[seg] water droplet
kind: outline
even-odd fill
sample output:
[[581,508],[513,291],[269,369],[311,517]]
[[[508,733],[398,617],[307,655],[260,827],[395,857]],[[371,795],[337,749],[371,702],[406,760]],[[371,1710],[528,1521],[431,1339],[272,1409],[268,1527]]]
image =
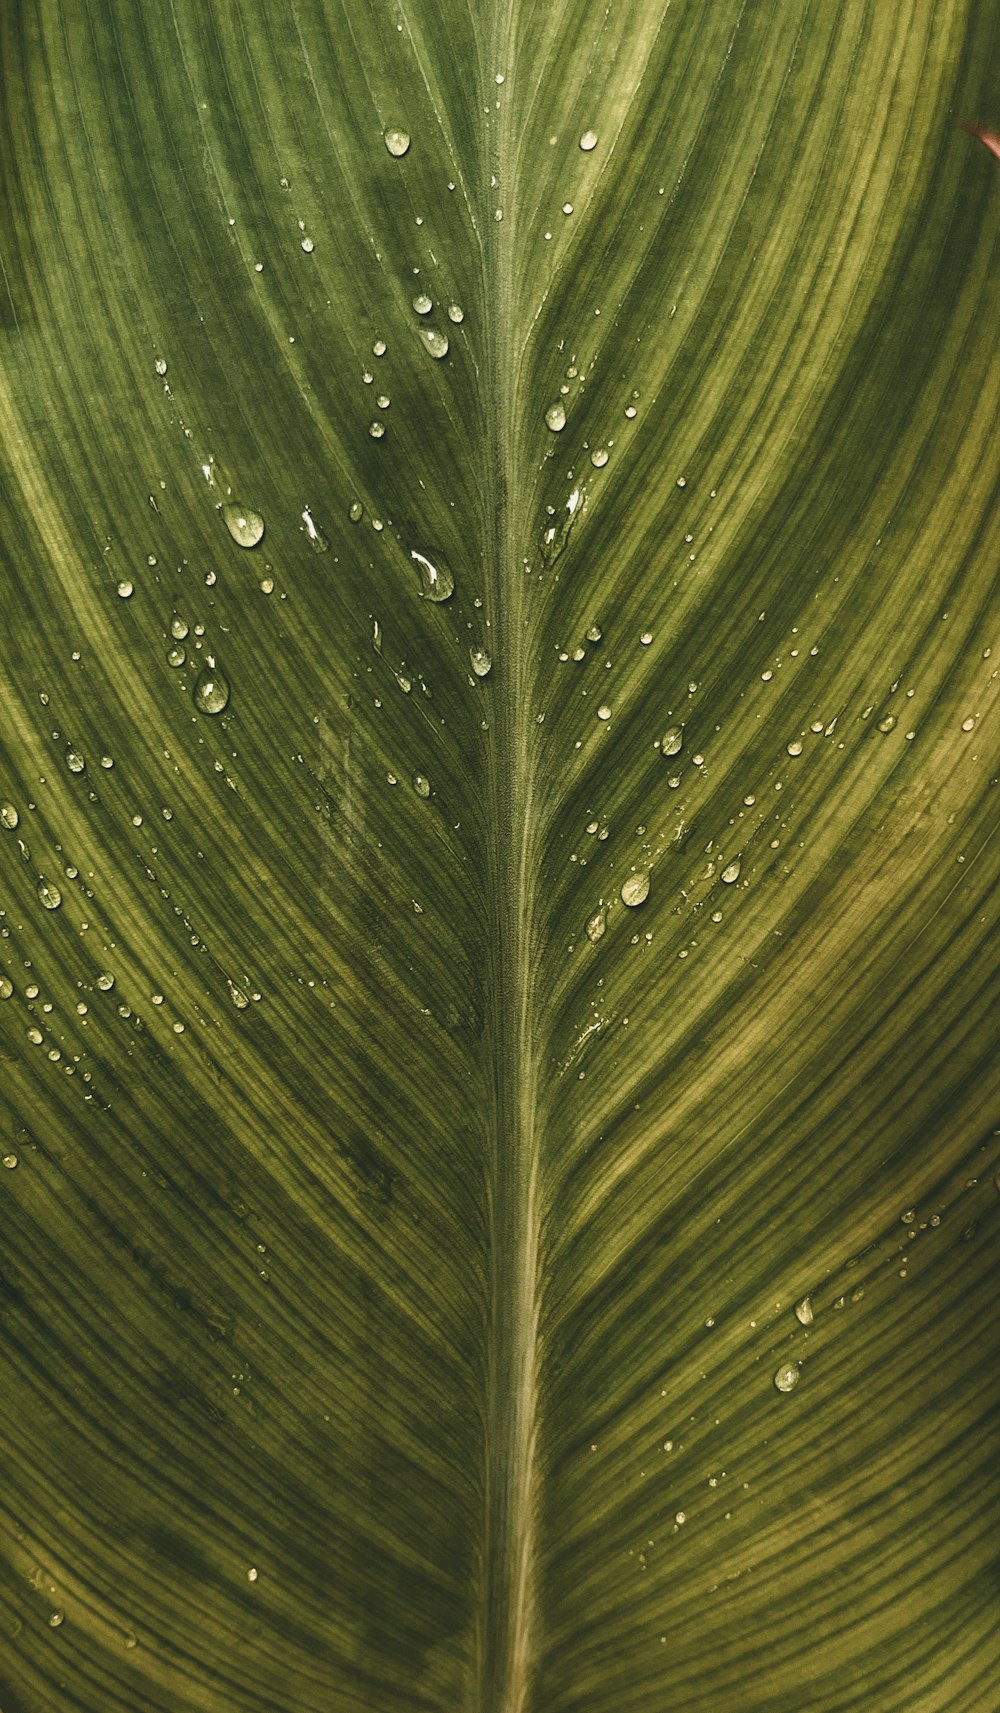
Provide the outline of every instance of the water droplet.
[[17,809],[14,804],[9,801],[4,801],[0,806],[0,825],[9,830],[13,830],[18,826],[20,817]]
[[801,755],[803,746],[800,740],[794,740],[787,745],[787,752],[789,756],[794,757]]
[[117,593],[120,598],[127,599],[131,597],[133,593],[133,583],[127,579],[123,579],[117,583]]
[[676,755],[682,749],[683,737],[682,728],[676,725],[667,729],[661,740],[661,754],[666,757]]
[[70,771],[77,774],[84,772],[86,765],[83,755],[77,750],[71,747],[66,750],[65,755],[66,762]]
[[581,137],[579,144],[581,150],[588,152],[594,149],[598,140],[597,133],[589,128]]
[[446,335],[436,329],[430,328],[420,328],[419,337],[432,357],[436,359],[442,359],[447,355],[449,348],[449,342]]
[[421,579],[421,596],[439,603],[448,599],[454,591],[454,579],[450,570],[440,555],[436,553],[433,561],[429,556],[415,549],[410,549],[410,558],[416,565]]
[[603,905],[590,917],[586,924],[586,934],[591,943],[595,943],[605,934],[607,923],[607,909]]
[[230,687],[226,678],[218,669],[210,655],[196,678],[193,687],[194,705],[198,711],[208,715],[217,715],[225,709],[230,700]]
[[567,202],[562,205],[562,211],[567,217],[573,213],[573,204]]
[[95,984],[99,990],[106,992],[111,991],[115,984],[115,978],[113,974],[109,972],[102,972],[96,978]]
[[721,877],[722,881],[727,884],[732,884],[738,879],[741,868],[740,860],[736,858],[723,870]]
[[171,618],[170,630],[171,636],[177,640],[182,641],[189,635],[189,627],[185,620],[176,615]]
[[247,549],[255,547],[263,538],[265,531],[264,519],[259,513],[236,503],[228,502],[221,507],[223,517],[231,536],[238,545]]
[[0,978],[0,1000],[4,1000],[9,999],[12,995],[14,990],[13,985],[9,978],[5,976]]
[[59,908],[62,902],[62,894],[55,885],[47,881],[44,877],[40,877],[36,888],[39,899],[46,909],[53,910]]
[[480,646],[474,646],[469,649],[473,673],[481,679],[488,675],[492,667],[492,659],[488,652]]
[[609,451],[605,448],[597,448],[591,454],[591,462],[594,467],[601,468],[605,466],[609,460]]
[[464,320],[464,309],[457,303],[452,303],[448,305],[447,314],[450,320],[456,324],[461,324]]
[[973,730],[975,725],[975,718],[971,716],[963,720],[961,724],[961,728],[963,732],[969,732]]
[[630,875],[622,885],[620,896],[625,906],[634,907],[642,904],[648,897],[650,886],[650,877],[648,872],[643,871]]
[[356,523],[360,521],[363,516],[364,508],[360,501],[356,501],[351,504],[348,514],[350,521]]
[[404,130],[392,127],[385,130],[383,136],[388,153],[397,158],[404,156],[410,147],[411,139],[409,133]]
[[311,546],[318,552],[326,552],[329,547],[329,542],[324,532],[319,529],[311,515],[310,509],[306,506],[301,514],[304,527]]
[[678,1526],[682,1526],[686,1521],[686,1513],[683,1511],[678,1511],[675,1515],[674,1521]]
[[309,237],[304,237],[301,242],[301,248],[305,253],[310,254],[314,251],[314,241]]
[[602,721],[610,720],[612,713],[612,708],[607,704],[602,704],[597,711],[597,718]]
[[545,413],[545,421],[548,428],[553,432],[559,432],[565,427],[566,419],[565,407],[561,401],[557,401],[548,408]]
[[800,1373],[798,1365],[793,1363],[787,1363],[780,1366],[774,1376],[774,1384],[777,1390],[782,1393],[790,1393],[799,1381]]
[[158,376],[166,375],[168,366],[166,360],[162,358],[158,358],[155,362],[155,370]]
[[227,978],[227,983],[231,1000],[237,1009],[243,1010],[249,1007],[249,998],[245,991]]
[[183,666],[186,660],[186,650],[181,644],[174,644],[169,650],[167,654],[167,662],[173,668],[178,668]]
[[17,1169],[18,1159],[17,1154],[9,1153],[2,1156],[2,1163],[4,1167],[9,1170]]
[[896,716],[890,713],[878,722],[878,729],[880,733],[887,734],[893,730],[897,722]]
[[50,1627],[56,1628],[62,1625],[64,1621],[64,1612],[61,1610],[55,1610],[50,1614],[49,1621]]
[[379,439],[383,437],[385,433],[385,424],[377,419],[370,421],[368,433],[372,438]]
[[248,1582],[255,1583],[258,1579],[258,1571],[256,1567],[249,1567],[246,1573]]
[[807,1294],[794,1305],[794,1312],[797,1319],[803,1326],[813,1324],[814,1316],[810,1298]]
[[425,293],[418,293],[412,300],[412,306],[415,312],[420,315],[425,315],[431,312],[433,306],[431,297]]
[[431,789],[429,780],[425,776],[418,772],[412,776],[412,783],[415,793],[420,797],[424,799],[429,797]]

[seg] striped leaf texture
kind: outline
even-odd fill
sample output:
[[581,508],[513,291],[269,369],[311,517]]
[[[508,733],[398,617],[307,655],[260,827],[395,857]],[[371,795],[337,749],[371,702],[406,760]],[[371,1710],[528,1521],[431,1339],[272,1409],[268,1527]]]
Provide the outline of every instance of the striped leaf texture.
[[16,1713],[987,1713],[1000,1707],[998,1357],[997,776],[1000,12],[994,0],[701,0],[10,0],[0,11],[0,1148],[0,1708]]

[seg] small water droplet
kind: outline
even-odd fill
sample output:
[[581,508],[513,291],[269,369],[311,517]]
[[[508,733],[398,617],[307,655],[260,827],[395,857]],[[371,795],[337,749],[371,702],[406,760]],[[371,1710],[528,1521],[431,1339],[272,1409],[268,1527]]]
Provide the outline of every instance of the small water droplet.
[[786,746],[788,755],[792,757],[798,757],[802,752],[803,747],[802,742],[798,740],[794,740]]
[[13,830],[18,826],[20,817],[17,809],[14,804],[9,801],[4,801],[0,806],[0,825],[9,830]]
[[680,752],[683,742],[683,733],[681,727],[674,725],[667,729],[663,735],[660,746],[662,756],[669,757],[675,755]]
[[158,358],[155,362],[155,370],[158,376],[166,375],[168,366],[166,360],[162,358]]
[[447,314],[450,320],[455,324],[459,324],[463,322],[465,312],[461,305],[453,302],[447,306]]
[[16,1169],[18,1162],[18,1158],[16,1154],[8,1153],[2,1156],[2,1163],[4,1167],[9,1170]]
[[675,1523],[679,1526],[683,1526],[686,1521],[686,1513],[683,1511],[678,1511],[675,1515]]
[[58,888],[43,877],[39,877],[36,888],[38,896],[43,905],[46,909],[53,910],[59,908],[62,902],[62,895]]
[[404,156],[410,147],[411,139],[409,133],[399,128],[391,127],[384,131],[384,141],[389,154],[396,158]]
[[167,662],[173,668],[178,668],[184,666],[186,659],[186,650],[181,644],[174,644],[169,650],[167,654]]
[[890,713],[883,717],[878,723],[878,729],[880,733],[887,734],[893,730],[897,722],[896,716]]
[[61,1610],[55,1610],[50,1614],[49,1621],[50,1627],[56,1628],[63,1625],[65,1613]]
[[235,1007],[240,1010],[248,1009],[249,1004],[249,998],[245,991],[234,983],[232,980],[227,978],[227,983],[230,996]]
[[305,253],[310,254],[314,251],[314,241],[308,236],[301,240],[301,248]]
[[431,297],[425,293],[418,293],[412,300],[412,306],[415,312],[420,315],[425,315],[431,312],[433,306]]
[[196,677],[193,688],[194,705],[198,711],[208,715],[217,715],[225,709],[230,700],[230,686],[224,675],[219,671],[213,658],[209,656],[206,663]]
[[612,715],[612,708],[607,704],[602,704],[597,711],[597,718],[602,721],[606,721],[610,719]]
[[609,451],[605,448],[598,448],[591,452],[591,462],[594,467],[601,468],[605,466],[609,460]]
[[595,943],[605,934],[607,923],[607,908],[603,905],[590,917],[586,924],[586,934],[591,943]]
[[353,523],[357,523],[363,518],[364,508],[360,501],[354,501],[349,508],[349,518]]
[[256,1567],[249,1567],[246,1573],[248,1582],[255,1583],[258,1579],[258,1571]]
[[562,401],[557,401],[545,411],[545,421],[548,428],[553,432],[560,432],[566,425],[566,412]]
[[443,558],[436,552],[433,560],[427,555],[415,549],[410,549],[410,558],[416,565],[420,576],[422,597],[439,603],[445,601],[452,595],[455,586],[452,574]]
[[782,1393],[790,1393],[799,1381],[800,1373],[798,1365],[793,1363],[786,1363],[779,1367],[774,1376],[774,1384],[777,1390]]
[[739,877],[741,867],[740,860],[737,858],[727,865],[723,871],[721,877],[722,881],[727,884],[733,884]]
[[223,518],[231,536],[238,545],[247,549],[255,547],[263,538],[265,531],[264,518],[257,512],[234,502],[227,502],[221,507]]
[[431,790],[430,783],[426,776],[418,772],[412,776],[412,783],[415,793],[420,797],[424,799],[428,798]]
[[625,906],[634,907],[642,904],[648,897],[650,886],[650,877],[648,872],[640,871],[629,876],[622,885],[620,896]]
[[127,579],[123,579],[117,583],[117,593],[120,598],[127,599],[131,597],[133,593],[133,583]]
[[573,204],[567,202],[562,205],[562,211],[567,217],[573,213]]
[[584,152],[588,152],[594,149],[598,140],[597,133],[590,128],[580,137],[579,146]]
[[811,1325],[814,1319],[814,1315],[810,1297],[806,1295],[795,1304],[794,1311],[797,1320],[804,1326]]
[[419,328],[419,336],[425,347],[433,358],[442,359],[447,355],[449,348],[449,342],[446,335],[436,329],[430,328]]
[[109,972],[102,972],[96,978],[95,984],[99,990],[106,992],[111,991],[115,984],[115,978],[113,974]]
[[326,552],[329,547],[329,541],[325,534],[316,524],[308,507],[305,507],[301,514],[304,527],[311,546],[318,552]]
[[171,636],[177,640],[182,641],[189,635],[189,627],[185,620],[175,614],[171,619],[170,630]]
[[377,419],[370,421],[368,433],[372,438],[379,439],[383,437],[385,433],[385,424]]
[[78,774],[84,772],[86,765],[84,757],[79,751],[71,747],[66,750],[65,755],[67,766],[71,772]]
[[0,1000],[5,1000],[10,998],[14,992],[13,983],[5,976],[0,978]]
[[473,673],[481,679],[488,675],[492,667],[492,659],[488,652],[480,646],[474,646],[469,649]]

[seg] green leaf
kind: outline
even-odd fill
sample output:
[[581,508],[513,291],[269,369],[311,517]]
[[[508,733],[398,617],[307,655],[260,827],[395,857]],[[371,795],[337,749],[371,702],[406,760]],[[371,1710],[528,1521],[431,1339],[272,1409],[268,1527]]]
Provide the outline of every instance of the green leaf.
[[0,1050],[5,1072],[0,1269],[0,1704],[10,1713],[975,1713],[1000,1705],[996,1612],[997,961],[997,315],[996,6],[643,1],[627,6],[188,0],[53,0],[0,14],[0,534],[3,568]]

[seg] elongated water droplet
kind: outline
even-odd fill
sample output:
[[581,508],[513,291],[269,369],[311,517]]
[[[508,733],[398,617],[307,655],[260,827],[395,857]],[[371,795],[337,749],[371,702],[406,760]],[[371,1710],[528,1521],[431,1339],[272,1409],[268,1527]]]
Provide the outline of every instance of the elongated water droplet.
[[676,755],[681,750],[683,742],[683,735],[682,728],[676,725],[667,729],[661,740],[661,754],[666,757]]
[[723,870],[721,877],[722,881],[727,884],[733,884],[739,877],[741,866],[740,861],[737,857]]
[[810,1297],[806,1295],[795,1304],[794,1312],[797,1319],[802,1326],[812,1325],[814,1318]]
[[5,976],[0,978],[0,1000],[5,1000],[10,998],[14,992],[13,983]]
[[227,983],[231,999],[235,1007],[240,1010],[247,1009],[249,1005],[249,998],[245,991],[234,983],[233,981],[227,978]]
[[629,876],[623,884],[620,895],[623,903],[627,906],[634,907],[642,904],[648,897],[650,886],[650,877],[648,872],[642,871]]
[[418,796],[424,799],[429,797],[431,789],[429,780],[425,776],[420,773],[414,773],[412,780],[413,789]]
[[265,531],[264,519],[259,513],[237,503],[227,502],[221,508],[223,517],[230,534],[237,544],[246,549],[255,547],[263,538]]
[[472,646],[470,650],[470,660],[474,674],[480,678],[484,678],[492,669],[492,658],[486,650],[478,646]]
[[566,419],[566,413],[565,408],[561,401],[557,401],[548,408],[545,413],[545,423],[552,432],[559,432],[565,427]]
[[360,521],[363,516],[364,508],[360,501],[353,501],[350,507],[348,515],[351,522],[356,523]]
[[449,342],[447,336],[438,330],[431,328],[419,328],[419,336],[425,347],[433,358],[442,359],[447,355],[449,348]]
[[579,144],[581,150],[588,152],[594,149],[597,143],[598,139],[597,133],[590,128],[581,136]]
[[36,888],[39,899],[46,909],[53,910],[59,908],[62,902],[62,895],[58,888],[43,877],[39,877]]
[[168,365],[165,359],[161,358],[157,358],[155,362],[155,373],[161,377],[167,374]]
[[186,658],[186,650],[181,644],[174,644],[169,650],[167,656],[167,662],[173,668],[180,668],[185,664]]
[[878,729],[881,734],[888,734],[893,730],[897,722],[896,715],[889,713],[878,722]]
[[787,1363],[780,1366],[774,1376],[774,1384],[777,1390],[782,1393],[790,1393],[798,1382],[800,1375],[799,1367],[793,1363]]
[[464,320],[464,309],[457,303],[448,304],[447,312],[449,319],[455,324],[461,324]]
[[399,128],[391,127],[384,130],[384,142],[389,153],[396,158],[404,156],[410,147],[411,139],[409,133]]
[[306,533],[311,546],[318,552],[326,552],[329,547],[329,541],[325,534],[316,524],[307,506],[301,514]]
[[9,801],[4,801],[0,806],[0,825],[9,830],[13,830],[18,826],[20,817],[17,809],[14,804]]
[[433,307],[432,300],[428,294],[422,292],[415,295],[412,301],[412,306],[415,312],[420,315],[425,315],[430,313]]
[[586,924],[586,932],[588,939],[595,944],[605,933],[607,924],[607,909],[603,905],[590,917]]
[[301,239],[301,248],[305,253],[310,254],[314,251],[314,241],[308,236]]
[[218,669],[214,660],[210,656],[196,677],[193,689],[194,705],[198,711],[208,715],[217,715],[225,709],[230,699],[230,687],[226,678]]
[[417,567],[421,582],[421,596],[439,603],[448,599],[454,591],[454,579],[450,570],[440,555],[435,552],[434,559],[416,549],[410,549],[410,557]]

